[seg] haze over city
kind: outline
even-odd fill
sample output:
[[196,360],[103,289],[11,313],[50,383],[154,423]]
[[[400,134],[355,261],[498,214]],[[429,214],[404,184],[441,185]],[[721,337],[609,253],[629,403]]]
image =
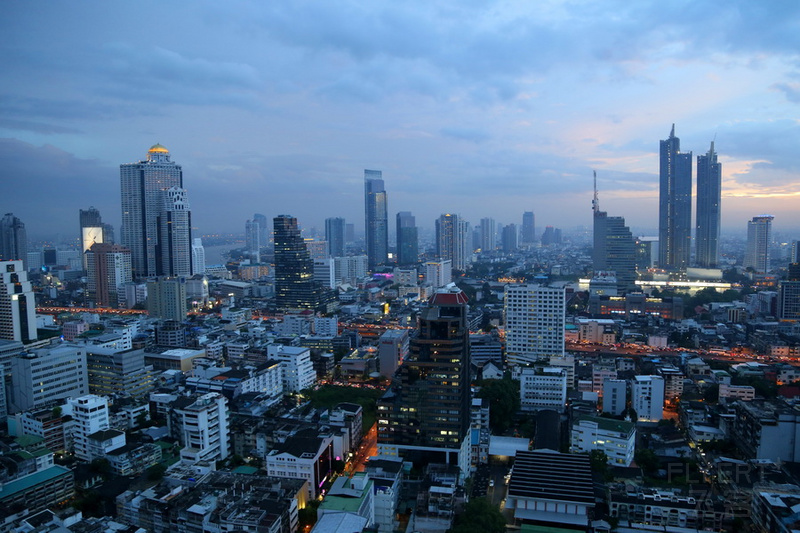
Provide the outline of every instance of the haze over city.
[[120,223],[119,165],[144,159],[151,144],[162,143],[181,166],[199,232],[240,231],[253,212],[295,215],[304,227],[321,227],[325,217],[340,216],[363,227],[363,168],[382,169],[392,213],[412,210],[420,226],[429,228],[442,212],[457,212],[475,223],[483,216],[518,225],[523,211],[535,211],[537,226],[591,227],[592,169],[597,169],[601,208],[644,231],[658,228],[658,141],[667,137],[674,122],[683,152],[705,153],[713,139],[723,167],[722,229],[744,233],[746,221],[757,214],[772,213],[776,231],[793,231],[800,226],[796,149],[799,135],[798,4],[782,2],[645,2],[491,2],[318,3],[200,2],[187,6],[160,2],[114,3],[8,2],[0,28],[4,79],[0,109],[0,166],[3,170],[3,208],[24,220],[31,237],[51,235],[64,225],[77,226],[77,210],[94,204],[115,227]]

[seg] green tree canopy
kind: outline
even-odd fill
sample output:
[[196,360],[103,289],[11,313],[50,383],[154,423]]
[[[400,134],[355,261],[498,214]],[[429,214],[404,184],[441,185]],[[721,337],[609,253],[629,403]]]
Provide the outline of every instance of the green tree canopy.
[[509,378],[505,378],[500,380],[485,380],[481,382],[481,388],[477,396],[488,400],[490,405],[490,427],[494,433],[503,433],[510,427],[520,406],[520,400],[519,383]]
[[456,515],[454,520],[454,524],[448,533],[504,533],[506,529],[506,522],[502,514],[497,506],[492,505],[490,501],[485,498],[474,498],[465,507],[463,512]]

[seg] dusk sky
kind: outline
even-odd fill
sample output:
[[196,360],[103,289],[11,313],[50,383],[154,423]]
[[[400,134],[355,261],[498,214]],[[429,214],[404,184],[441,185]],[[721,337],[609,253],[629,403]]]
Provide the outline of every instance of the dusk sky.
[[744,232],[747,219],[760,214],[775,214],[774,229],[800,239],[800,122],[800,3],[788,1],[620,1],[288,2],[34,2],[6,1],[0,27],[0,171],[3,177],[0,210],[20,216],[32,237],[78,231],[78,209],[93,206],[120,231],[119,164],[142,160],[151,144],[162,143],[183,168],[195,225],[201,232],[240,231],[253,213],[295,215],[304,227],[321,226],[325,217],[342,216],[364,230],[363,169],[382,169],[389,198],[390,228],[397,210],[413,211],[418,225],[429,229],[440,213],[458,212],[476,226],[482,216],[520,225],[523,211],[534,210],[539,234],[546,224],[566,228],[591,225],[592,169],[597,169],[601,209],[625,217],[633,229],[656,235],[659,139],[666,139],[674,122],[682,150],[704,155],[713,139],[723,167],[722,229]]

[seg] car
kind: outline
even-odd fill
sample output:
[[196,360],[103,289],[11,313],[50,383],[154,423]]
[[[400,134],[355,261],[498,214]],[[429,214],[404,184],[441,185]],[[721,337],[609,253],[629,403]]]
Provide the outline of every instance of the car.
[[489,482],[489,487],[494,487],[494,479],[491,479]]

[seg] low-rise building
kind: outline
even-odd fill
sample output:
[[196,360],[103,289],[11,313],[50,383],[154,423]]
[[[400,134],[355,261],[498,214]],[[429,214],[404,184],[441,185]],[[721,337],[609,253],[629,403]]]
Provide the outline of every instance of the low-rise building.
[[634,423],[607,418],[583,416],[575,420],[572,427],[570,452],[575,453],[586,453],[596,450],[604,452],[608,458],[609,464],[628,467],[633,461],[635,449],[636,431]]

